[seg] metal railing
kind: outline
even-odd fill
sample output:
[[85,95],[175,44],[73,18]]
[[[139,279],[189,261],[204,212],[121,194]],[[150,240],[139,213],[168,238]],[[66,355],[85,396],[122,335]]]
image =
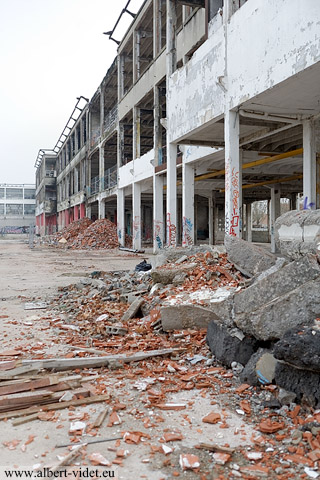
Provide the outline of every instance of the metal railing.
[[106,170],[104,177],[104,183],[103,188],[106,189],[112,188],[113,186],[117,185],[117,165],[114,165],[114,166]]
[[91,180],[90,189],[89,195],[91,196],[99,192],[100,183],[99,179],[99,175]]
[[98,140],[100,136],[100,128],[96,129],[96,130],[92,132],[91,137],[91,142],[90,144],[92,148]]
[[116,104],[108,113],[105,119],[104,124],[104,132],[108,132],[112,130],[116,125],[118,117],[118,107]]

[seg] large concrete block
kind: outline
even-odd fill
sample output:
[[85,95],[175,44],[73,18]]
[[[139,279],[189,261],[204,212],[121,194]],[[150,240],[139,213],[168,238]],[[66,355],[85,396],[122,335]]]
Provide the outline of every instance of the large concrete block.
[[264,305],[262,296],[261,299],[262,306],[257,310],[235,315],[234,321],[237,326],[248,335],[252,335],[258,339],[263,341],[276,340],[281,338],[288,329],[301,325],[311,325],[320,314],[320,280],[316,279],[305,283],[287,294],[277,298]]
[[320,408],[320,375],[314,372],[293,368],[292,366],[278,362],[275,371],[275,383],[284,389],[295,393],[297,397],[297,401],[299,402],[303,399],[305,403],[306,403],[313,407]]
[[281,253],[292,259],[296,259],[305,254],[310,253],[319,254],[320,234],[320,210],[294,210],[286,213],[278,218],[275,223],[275,236],[277,246]]
[[254,353],[246,365],[243,371],[241,372],[240,377],[241,382],[256,386],[264,384],[272,383],[275,377],[275,370],[277,361],[273,355],[272,351],[265,349],[261,348],[255,353]]
[[195,305],[185,304],[187,305],[179,305],[163,307],[160,310],[162,328],[164,331],[181,330],[191,328],[207,328],[209,322],[217,317],[211,310]]
[[234,299],[234,312],[236,315],[248,312],[253,312],[260,309],[262,305],[266,304],[277,298],[282,296],[297,288],[307,282],[315,279],[320,276],[320,268],[315,256],[309,255],[298,260],[288,264],[247,288],[235,294]]
[[224,242],[229,260],[237,264],[241,268],[246,270],[250,275],[254,275],[270,268],[276,263],[277,257],[261,248],[253,244],[226,234]]
[[241,335],[234,335],[237,333],[219,324],[215,321],[211,321],[208,326],[206,341],[211,351],[220,362],[228,366],[234,361],[245,365],[258,347],[258,343],[254,338],[242,335],[241,332],[236,332]]
[[176,267],[167,267],[162,269],[158,268],[152,271],[151,272],[151,276],[154,284],[159,283],[165,285],[172,284],[175,277],[179,275],[182,275],[187,272],[197,267],[197,263],[189,263]]
[[304,369],[311,370],[315,372],[320,372],[320,332],[319,327],[317,324],[312,327],[300,327],[287,331],[283,337],[275,344],[274,355],[276,358],[294,366],[300,369]]

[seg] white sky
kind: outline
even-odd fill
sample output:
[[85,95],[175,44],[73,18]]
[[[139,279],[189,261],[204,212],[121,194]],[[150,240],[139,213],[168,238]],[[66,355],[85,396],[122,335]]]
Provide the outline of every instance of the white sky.
[[[91,99],[116,55],[117,45],[101,33],[112,29],[127,0],[0,0],[0,84],[1,104],[0,127],[0,183],[35,183],[35,170],[34,165],[39,148],[53,148],[76,103],[76,97],[81,95]],[[114,36],[119,41],[131,22],[133,17],[125,13]],[[144,0],[132,0],[128,10],[136,13]]]

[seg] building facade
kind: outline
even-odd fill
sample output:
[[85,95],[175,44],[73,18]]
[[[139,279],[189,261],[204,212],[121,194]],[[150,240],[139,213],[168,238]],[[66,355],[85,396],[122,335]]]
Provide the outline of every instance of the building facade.
[[29,184],[0,184],[0,233],[2,234],[11,233],[28,233],[30,225],[34,225],[35,221],[35,185]]
[[[291,209],[295,209],[297,195],[303,195],[305,208],[319,208],[320,192],[319,168],[320,64],[320,11],[317,0],[189,0],[146,0],[121,41],[114,39],[112,30],[108,36],[119,43],[117,56],[91,99],[80,105],[80,98],[52,154],[55,160],[57,202],[55,216],[58,229],[81,217],[108,218],[117,224],[120,245],[124,243],[125,232],[132,236],[134,248],[140,248],[142,243],[153,243],[154,251],[177,244],[191,245],[199,241],[222,242],[225,234],[251,239],[251,204],[259,200],[268,200],[271,242],[274,249],[273,226],[280,211],[280,198],[290,198]],[[44,178],[43,162],[38,157],[37,172],[40,185]],[[37,209],[37,217],[44,213]]]

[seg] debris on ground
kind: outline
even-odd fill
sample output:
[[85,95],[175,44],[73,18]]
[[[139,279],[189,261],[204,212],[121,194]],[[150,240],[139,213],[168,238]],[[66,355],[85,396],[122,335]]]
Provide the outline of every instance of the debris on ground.
[[[318,265],[313,256],[290,262],[265,264],[265,271],[250,272],[250,284],[244,267],[236,268],[227,254],[208,248],[193,249],[189,254],[179,250],[162,254],[161,264],[149,271],[95,272],[75,285],[60,288],[57,294],[43,300],[48,306],[38,323],[46,332],[48,344],[42,345],[21,339],[13,348],[4,342],[0,365],[0,420],[10,422],[17,428],[24,423],[49,422],[64,432],[63,446],[76,445],[84,463],[117,467],[121,471],[131,472],[132,462],[140,462],[141,478],[168,478],[179,477],[204,480],[241,478],[250,480],[258,478],[285,480],[292,478],[317,478],[320,446],[319,330],[312,301],[307,300],[310,314],[285,330],[285,323],[270,306],[268,314],[252,314],[262,305],[277,304],[279,299],[307,285],[312,289],[319,281]],[[9,437],[3,446],[9,451],[28,444]],[[294,289],[287,287],[286,277],[281,285],[281,276],[294,278],[295,270],[300,277],[294,280]],[[69,464],[75,461],[67,452],[60,460]],[[245,303],[252,318],[242,319]],[[90,444],[111,444],[100,449]],[[39,463],[44,466],[46,459],[40,458]],[[270,272],[261,277],[261,272]]]

